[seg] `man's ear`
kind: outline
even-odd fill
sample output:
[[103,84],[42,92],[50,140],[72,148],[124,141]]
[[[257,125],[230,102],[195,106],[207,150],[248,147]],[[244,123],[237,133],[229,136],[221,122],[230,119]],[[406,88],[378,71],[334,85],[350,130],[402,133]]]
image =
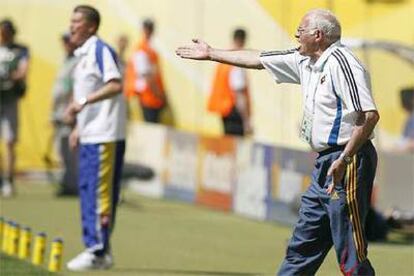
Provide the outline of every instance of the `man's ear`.
[[94,24],[91,23],[88,28],[88,32],[93,35],[94,34],[97,32],[97,26],[98,25]]
[[319,30],[315,30],[315,40],[316,42],[320,42],[324,40],[325,36],[323,32]]

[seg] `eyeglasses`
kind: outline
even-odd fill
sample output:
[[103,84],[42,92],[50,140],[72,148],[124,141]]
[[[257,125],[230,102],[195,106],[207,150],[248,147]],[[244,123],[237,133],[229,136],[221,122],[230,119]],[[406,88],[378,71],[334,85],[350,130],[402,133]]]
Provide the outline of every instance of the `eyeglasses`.
[[[308,29],[299,28],[296,30],[295,37],[303,36],[302,35],[310,32],[313,31],[317,30],[316,28]],[[312,35],[316,34],[314,33],[316,32],[312,33],[310,34]]]

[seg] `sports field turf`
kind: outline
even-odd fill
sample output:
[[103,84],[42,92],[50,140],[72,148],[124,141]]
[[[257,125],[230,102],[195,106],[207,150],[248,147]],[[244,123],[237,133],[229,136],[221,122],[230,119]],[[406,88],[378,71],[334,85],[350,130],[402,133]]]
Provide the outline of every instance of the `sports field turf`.
[[[257,222],[233,215],[177,202],[150,199],[127,193],[126,200],[119,208],[116,229],[112,244],[115,260],[115,267],[108,271],[80,275],[258,275],[273,275],[283,257],[286,244],[291,232],[291,228],[275,224]],[[62,237],[65,243],[64,258],[65,262],[82,250],[80,237],[79,210],[77,198],[57,198],[53,196],[54,189],[50,185],[30,183],[19,184],[19,196],[13,199],[1,200],[0,213],[3,217],[14,220],[21,224],[30,226],[34,232],[45,231],[48,235],[49,241],[55,237]],[[414,244],[400,243],[400,237],[394,235],[391,243],[370,244],[370,258],[377,271],[377,275],[414,275]],[[14,260],[2,257],[0,265],[0,275],[45,275],[20,261],[17,266]],[[317,275],[340,275],[332,250]],[[63,269],[62,275],[73,274]],[[10,272],[10,266],[15,270]],[[48,258],[49,247],[46,253]]]

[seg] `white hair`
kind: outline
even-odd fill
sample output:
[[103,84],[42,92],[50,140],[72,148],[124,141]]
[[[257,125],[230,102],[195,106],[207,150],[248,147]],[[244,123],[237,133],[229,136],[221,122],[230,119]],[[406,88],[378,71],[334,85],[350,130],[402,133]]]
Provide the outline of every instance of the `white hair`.
[[323,32],[327,40],[330,44],[335,42],[341,38],[341,26],[338,20],[334,14],[330,11],[325,9],[314,9],[309,11],[306,15],[309,23],[309,27],[318,29]]

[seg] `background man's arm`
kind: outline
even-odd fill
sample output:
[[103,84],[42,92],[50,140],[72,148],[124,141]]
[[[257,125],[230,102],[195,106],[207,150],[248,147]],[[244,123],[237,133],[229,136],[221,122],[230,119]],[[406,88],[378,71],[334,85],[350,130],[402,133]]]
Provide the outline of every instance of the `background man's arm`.
[[[96,91],[92,93],[87,96],[87,103],[89,104],[101,101],[115,96],[122,93],[122,85],[121,80],[117,79],[112,79],[106,83],[106,84]],[[75,115],[81,111],[84,108],[85,104],[82,105],[75,101],[72,101],[68,107],[65,112],[65,118],[66,123],[72,124],[75,119]]]
[[121,80],[117,79],[113,79],[109,81],[103,86],[95,92],[88,95],[87,100],[88,104],[98,102],[112,97],[117,95],[118,94],[122,93],[122,85]]

